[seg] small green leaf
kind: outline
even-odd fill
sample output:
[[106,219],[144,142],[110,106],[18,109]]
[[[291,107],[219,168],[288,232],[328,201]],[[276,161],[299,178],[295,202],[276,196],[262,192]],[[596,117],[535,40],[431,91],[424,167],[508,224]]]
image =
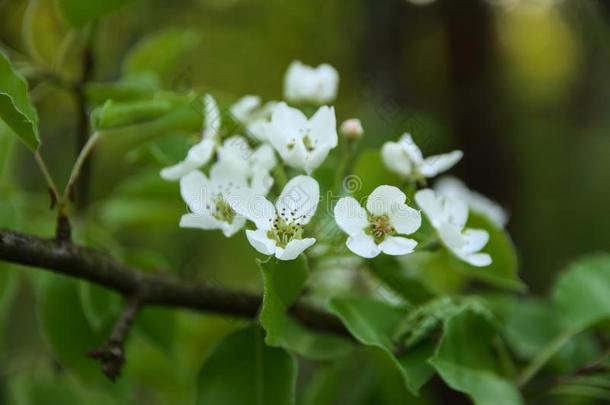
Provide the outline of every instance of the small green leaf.
[[90,0],[86,1],[78,0],[58,0],[60,10],[68,22],[73,26],[80,27],[101,17],[131,2],[131,0]]
[[559,278],[552,291],[552,298],[563,318],[570,328],[585,329],[602,320],[610,318],[610,254],[601,254],[583,259],[571,265]]
[[156,119],[168,113],[172,110],[173,106],[169,100],[161,99],[146,100],[133,102],[120,103],[108,100],[104,105],[93,110],[92,115],[92,122],[93,126],[96,130],[100,130],[139,124]]
[[356,339],[366,345],[377,348],[392,361],[401,374],[405,385],[415,395],[419,390],[433,375],[433,368],[426,362],[434,353],[434,344],[430,342],[424,342],[413,347],[402,350],[394,341],[394,335],[404,316],[402,311],[383,302],[365,298],[334,298],[329,303],[329,310],[337,315]]
[[248,404],[265,405],[269,404],[278,405],[289,405],[295,402],[295,389],[297,372],[296,361],[291,355],[281,348],[270,347],[265,345],[262,330],[257,326],[253,325],[233,333],[223,339],[210,355],[200,372],[198,381],[197,404],[203,405],[216,404],[237,405]]
[[498,370],[498,363],[495,357],[495,348],[493,342],[497,335],[493,324],[488,315],[468,308],[449,318],[444,323],[444,331],[436,353],[430,362],[446,383],[455,390],[466,393],[476,404],[485,405],[491,404],[502,405],[514,405],[523,403],[518,390],[509,380],[501,376]]
[[34,151],[40,146],[40,140],[38,132],[38,118],[37,113],[29,98],[27,84],[25,80],[12,66],[6,55],[0,50],[0,117],[29,148]]
[[400,296],[406,301],[412,304],[420,304],[433,298],[435,294],[425,283],[418,272],[410,271],[411,267],[405,263],[401,263],[393,256],[385,255],[381,255],[370,261],[371,271],[374,276],[382,282],[388,288]]
[[[122,68],[123,74],[131,74],[141,72],[155,72],[160,78],[169,79],[169,75],[180,65],[180,60],[183,54],[195,45],[198,39],[198,35],[194,32],[189,30],[170,29],[155,34],[142,40],[131,49],[125,58]],[[174,77],[172,81],[183,83],[168,83],[171,85],[188,85],[185,87],[191,87],[188,82],[190,80],[188,71],[184,71],[181,76]]]
[[326,359],[343,355],[351,350],[351,346],[346,340],[333,335],[317,334],[308,330],[287,314],[288,310],[300,295],[307,278],[307,265],[305,260],[302,256],[292,261],[279,261],[274,258],[259,263],[263,276],[264,288],[263,304],[259,318],[262,325],[266,332],[266,343],[273,346],[280,346],[307,357],[315,359]]
[[54,0],[29,0],[24,16],[22,30],[24,42],[30,56],[39,63],[54,69],[54,65],[58,52],[67,33],[66,27],[58,17]]
[[88,101],[96,105],[102,104],[109,100],[120,102],[139,101],[153,98],[154,94],[161,89],[161,84],[157,75],[152,72],[142,72],[123,77],[119,82],[103,83],[87,83],[85,90]]

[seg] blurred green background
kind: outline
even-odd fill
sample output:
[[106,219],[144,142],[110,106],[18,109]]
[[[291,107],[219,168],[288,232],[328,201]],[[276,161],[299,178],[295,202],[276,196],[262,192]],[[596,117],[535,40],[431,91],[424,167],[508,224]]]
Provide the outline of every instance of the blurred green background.
[[[467,157],[453,170],[472,188],[500,202],[511,213],[508,228],[520,253],[521,275],[533,292],[544,293],[557,271],[576,256],[610,248],[610,74],[610,0],[440,0],[421,6],[405,0],[249,0],[200,0],[186,1],[134,0],[97,24],[91,46],[93,59],[92,80],[102,82],[119,79],[123,58],[133,46],[159,30],[189,30],[190,47],[163,71],[163,83],[168,90],[209,89],[226,103],[244,94],[259,94],[266,100],[281,99],[283,72],[294,58],[312,65],[328,62],[338,69],[341,79],[336,107],[338,118],[360,117],[366,130],[365,147],[377,147],[409,130],[427,154],[463,148]],[[186,277],[215,281],[224,285],[259,290],[259,275],[253,259],[255,255],[242,234],[227,241],[220,233],[178,229],[179,216],[185,212],[176,184],[160,180],[158,169],[179,159],[196,134],[174,133],[157,142],[129,149],[111,142],[95,151],[87,205],[76,224],[78,239],[109,251],[126,261],[154,271],[169,268]],[[15,60],[34,59],[43,69],[77,77],[82,63],[81,54],[70,54],[70,41],[82,41],[78,36],[66,40],[68,29],[50,0],[0,0],[0,46]],[[51,236],[54,221],[42,179],[27,148],[6,137],[0,138],[1,211],[0,226]],[[36,328],[36,314],[32,304],[39,281],[20,274],[9,283],[0,279],[0,288],[14,291],[0,296],[15,301],[2,313],[5,339],[0,372],[11,376],[49,366],[48,353]],[[36,85],[33,95],[41,118],[42,153],[59,183],[64,184],[77,151],[78,102],[73,93],[59,85]],[[143,399],[154,384],[167,385],[167,398],[179,398],[201,361],[208,347],[200,344],[194,353],[184,346],[172,355],[192,365],[171,378],[147,372],[148,364],[127,364],[142,381]],[[190,327],[179,329],[183,342],[194,336],[211,345],[233,322],[218,318],[180,313],[170,321]],[[170,361],[157,346],[138,343],[155,370]],[[59,68],[56,54],[64,52]],[[158,54],[172,51],[161,47]]]

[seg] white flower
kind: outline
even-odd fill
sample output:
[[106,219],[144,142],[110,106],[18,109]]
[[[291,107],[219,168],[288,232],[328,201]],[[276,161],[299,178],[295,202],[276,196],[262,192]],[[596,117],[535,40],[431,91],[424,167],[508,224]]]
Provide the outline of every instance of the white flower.
[[269,121],[274,107],[277,103],[273,101],[268,102],[263,105],[259,96],[251,95],[246,95],[233,104],[230,108],[231,113],[235,119],[245,126],[247,133],[260,141],[265,141],[264,127],[262,124]]
[[288,166],[303,170],[309,175],[324,161],[331,149],[337,146],[338,142],[335,113],[333,107],[321,106],[309,120],[300,110],[291,107],[282,102],[275,107],[270,123],[264,125],[267,138]]
[[315,68],[306,65],[298,61],[293,61],[289,67],[284,78],[284,96],[287,101],[298,103],[310,103],[320,105],[331,102],[336,98],[339,79],[339,75],[335,68],[327,64],[322,64]]
[[243,136],[236,135],[226,139],[218,150],[218,156],[219,162],[227,163],[228,166],[243,173],[248,181],[250,187],[256,192],[260,194],[266,195],[273,184],[273,178],[270,174],[270,170],[278,163],[273,148],[267,143],[262,144],[253,150]]
[[341,135],[347,139],[354,140],[359,139],[363,136],[364,132],[360,119],[355,118],[344,120],[340,127],[340,131]]
[[508,220],[508,214],[499,204],[477,192],[471,190],[460,180],[451,176],[445,176],[435,182],[434,189],[440,194],[464,201],[468,205],[471,210],[479,213],[485,216],[500,228],[504,228]]
[[366,258],[374,258],[381,252],[391,255],[403,255],[411,253],[417,245],[416,241],[399,235],[406,235],[414,233],[421,226],[421,213],[405,204],[406,195],[394,186],[383,185],[376,188],[368,197],[365,210],[354,197],[344,197],[337,202],[334,211],[335,219],[339,227],[349,235],[346,245],[353,253]]
[[265,255],[273,255],[280,260],[292,260],[296,258],[306,249],[313,245],[317,239],[303,237],[304,226],[309,223],[317,208],[319,197],[319,186],[316,180],[310,177],[301,175],[295,177],[288,182],[274,205],[264,197],[247,191],[237,194],[230,202],[235,211],[256,224],[257,230],[246,230],[247,238],[251,245],[259,252]]
[[181,162],[175,165],[164,168],[161,172],[161,177],[167,180],[177,180],[189,173],[203,166],[210,161],[218,144],[218,138],[221,121],[220,113],[216,102],[211,95],[206,94],[204,98],[205,122],[205,127],[203,132],[201,141],[190,148],[186,158]]
[[180,189],[182,197],[187,204],[191,212],[182,216],[179,226],[187,228],[199,228],[207,230],[220,229],[226,237],[230,237],[240,230],[245,225],[246,219],[235,212],[231,207],[229,202],[233,194],[241,190],[248,190],[247,180],[241,172],[226,164],[218,162],[211,167],[209,178],[197,169],[180,178]]
[[457,163],[462,157],[463,153],[458,150],[445,154],[431,156],[424,159],[421,150],[414,142],[410,134],[405,133],[398,142],[386,142],[382,148],[382,155],[383,161],[388,169],[406,178],[417,180],[433,177],[449,169]]
[[417,203],[429,219],[433,226],[437,231],[444,245],[458,258],[474,266],[479,267],[487,266],[493,262],[490,255],[486,253],[480,253],[480,251],[487,243],[489,239],[489,235],[487,231],[479,229],[464,228],[468,217],[468,208],[465,202],[448,196],[438,195],[431,189],[419,190],[415,195],[415,199]]

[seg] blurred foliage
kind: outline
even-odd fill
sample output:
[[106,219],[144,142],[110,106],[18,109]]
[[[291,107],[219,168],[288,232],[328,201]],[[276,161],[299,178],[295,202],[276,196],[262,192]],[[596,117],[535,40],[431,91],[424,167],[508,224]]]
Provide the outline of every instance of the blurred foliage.
[[[512,213],[509,228],[514,240],[473,214],[471,222],[493,233],[487,250],[499,259],[487,270],[474,269],[448,256],[417,254],[402,260],[373,261],[368,277],[387,282],[406,309],[442,294],[450,295],[482,285],[507,290],[484,297],[493,315],[474,305],[436,302],[402,320],[390,303],[349,296],[335,297],[327,305],[365,347],[354,349],[341,340],[307,333],[284,313],[301,293],[309,270],[305,266],[280,275],[270,262],[257,267],[254,254],[242,235],[227,240],[218,233],[179,229],[177,223],[186,209],[178,197],[177,185],[160,180],[159,169],[180,159],[199,132],[202,118],[191,91],[212,90],[225,108],[242,93],[260,94],[264,100],[281,98],[281,76],[290,61],[298,58],[312,64],[331,62],[341,73],[338,119],[360,116],[367,131],[354,172],[366,174],[356,193],[361,198],[379,184],[399,181],[382,166],[374,148],[408,130],[427,154],[462,145],[447,104],[453,90],[451,56],[440,6],[417,7],[402,0],[371,1],[185,0],[170,3],[159,0],[109,1],[0,0],[0,70],[11,82],[0,82],[0,112],[15,114],[20,119],[0,123],[0,226],[50,236],[54,223],[45,187],[29,151],[16,141],[15,134],[35,149],[39,120],[43,154],[62,185],[74,161],[79,106],[74,90],[84,75],[83,48],[90,42],[94,64],[92,78],[83,88],[94,128],[126,127],[106,139],[93,156],[91,205],[77,217],[75,239],[151,272],[175,272],[178,277],[261,291],[264,283],[267,293],[260,321],[267,331],[226,318],[153,308],[141,312],[127,348],[126,378],[113,386],[102,377],[97,363],[84,355],[104,339],[121,306],[120,297],[88,284],[0,265],[0,398],[11,404],[82,403],[217,403],[262,398],[263,403],[290,403],[290,388],[296,385],[300,404],[431,403],[436,396],[423,388],[421,397],[412,397],[436,372],[453,388],[485,403],[518,396],[506,381],[515,377],[515,364],[494,362],[510,351],[521,366],[559,336],[568,343],[550,355],[547,371],[562,372],[576,369],[599,355],[598,341],[590,328],[607,337],[610,280],[606,255],[581,261],[562,274],[547,300],[507,294],[524,290],[523,278],[534,292],[545,293],[560,270],[577,255],[609,248],[610,120],[607,112],[610,89],[609,5],[577,0],[532,6],[526,1],[494,1],[491,16],[496,37],[491,41],[498,56],[492,71],[499,85],[494,113],[502,133],[485,135],[510,155],[512,166],[504,168],[515,184],[500,184],[510,197],[500,202]],[[558,388],[552,402],[571,403],[576,395],[608,400],[607,378]],[[437,336],[433,343],[413,339],[397,357],[393,352],[397,324],[413,326],[421,336]],[[261,368],[277,387],[277,398],[262,390],[249,365]],[[39,114],[25,108],[21,73],[30,81],[30,97]],[[485,162],[494,156],[483,146],[468,158]],[[311,360],[299,363],[305,377],[296,378],[296,364],[289,350]],[[391,21],[383,4],[390,4],[406,21]],[[377,59],[396,67],[377,71],[369,67]],[[429,364],[411,369],[411,359],[430,359]],[[8,72],[5,53],[20,73]],[[388,25],[390,38],[376,36]],[[329,160],[341,158],[336,150]]]

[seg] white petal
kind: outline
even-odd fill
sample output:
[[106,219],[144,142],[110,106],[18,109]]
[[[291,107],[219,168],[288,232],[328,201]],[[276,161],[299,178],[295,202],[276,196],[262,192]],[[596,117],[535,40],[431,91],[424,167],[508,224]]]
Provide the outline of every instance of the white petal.
[[405,255],[410,253],[414,250],[418,243],[414,240],[402,237],[386,236],[384,240],[379,244],[379,247],[385,254],[398,256]]
[[218,135],[221,124],[221,117],[219,109],[217,104],[215,100],[210,94],[206,94],[204,98],[205,120],[205,128],[203,134],[203,138],[206,139],[214,138]]
[[443,222],[438,229],[439,235],[441,239],[448,249],[458,255],[462,253],[462,250],[467,243],[466,239],[461,231],[461,228],[454,225],[448,222]]
[[335,206],[334,210],[334,214],[337,225],[346,233],[349,235],[358,235],[362,234],[363,230],[369,225],[365,209],[359,204],[357,200],[352,197],[344,197],[339,200]]
[[181,195],[191,211],[197,214],[201,214],[207,211],[206,209],[206,205],[211,198],[210,193],[209,181],[205,175],[199,171],[196,170],[191,172],[180,179],[180,189]]
[[211,166],[210,171],[210,181],[214,191],[219,192],[224,195],[228,195],[232,192],[239,188],[247,187],[247,179],[246,174],[239,165],[232,164],[227,161],[218,161]]
[[165,168],[161,171],[161,177],[167,180],[178,180],[185,175],[199,168],[207,163],[212,157],[216,144],[212,139],[205,139],[190,148],[188,152],[185,160],[173,166]]
[[319,200],[319,185],[317,181],[311,177],[301,175],[293,178],[285,186],[276,203],[278,215],[283,215],[287,217],[288,221],[295,220],[301,224],[307,224],[315,213]]
[[478,267],[484,267],[489,265],[492,263],[492,259],[490,255],[486,253],[477,253],[479,254],[474,254],[466,256],[467,257],[462,257],[463,260],[472,265]]
[[206,213],[198,214],[194,214],[193,213],[182,215],[179,225],[182,228],[195,228],[207,230],[218,229],[222,227],[221,221]]
[[404,177],[411,175],[413,171],[411,161],[406,157],[402,147],[401,147],[399,143],[393,142],[386,142],[382,147],[381,153],[383,162],[387,169]]
[[338,137],[336,127],[336,120],[334,107],[322,106],[316,112],[309,121],[308,125],[310,130],[309,135],[312,141],[315,141],[316,147],[320,147],[323,145],[327,145],[331,148],[337,147],[338,142]]
[[266,255],[271,255],[275,252],[276,248],[276,242],[267,236],[267,231],[260,229],[254,230],[246,230],[246,235],[249,242],[259,253]]
[[461,228],[465,226],[468,216],[468,207],[466,202],[454,198],[446,197],[441,197],[444,204],[444,210],[445,220]]
[[304,170],[308,154],[300,136],[289,138],[287,136],[288,132],[272,124],[265,124],[265,130],[266,138],[281,157],[286,164],[292,167],[299,169]]
[[272,222],[276,216],[276,210],[274,205],[262,195],[250,189],[241,188],[237,190],[229,196],[227,196],[226,200],[233,210],[240,215],[255,223],[256,227],[264,231],[271,229]]
[[487,231],[480,229],[469,229],[464,230],[463,235],[466,241],[465,246],[461,249],[464,254],[470,254],[478,252],[488,243],[489,239],[489,234]]
[[377,256],[382,250],[375,244],[374,239],[371,235],[367,235],[363,233],[363,234],[355,236],[349,236],[346,242],[346,246],[347,246],[349,250],[358,255],[365,258],[373,258]]
[[285,102],[279,102],[274,108],[271,121],[273,125],[285,131],[288,138],[298,135],[299,130],[306,127],[308,122],[307,117],[298,109],[290,107]]
[[276,250],[275,255],[277,259],[286,261],[295,259],[305,250],[314,244],[316,240],[315,238],[307,238],[303,239],[293,239],[287,244],[285,248],[277,247]]
[[319,146],[309,153],[306,159],[305,167],[304,168],[307,174],[310,174],[322,164],[328,155],[330,151],[330,146]]
[[250,181],[250,188],[257,194],[262,196],[266,196],[269,192],[274,183],[274,179],[268,172],[264,172],[258,171],[255,172]]
[[247,219],[241,216],[236,216],[231,223],[222,222],[222,231],[225,237],[229,238],[235,234],[244,227],[246,220]]
[[419,211],[414,209],[410,207],[405,204],[398,206],[398,208],[392,211],[389,215],[390,222],[396,231],[401,234],[409,234],[413,233],[418,230],[421,225],[421,215]]
[[250,163],[254,170],[259,170],[268,171],[275,167],[277,160],[272,146],[268,143],[264,143],[255,150],[250,157]]
[[246,130],[248,135],[262,142],[267,141],[268,139],[267,132],[267,128],[268,122],[261,120],[260,121],[256,121],[248,125]]
[[412,138],[410,134],[406,133],[400,138],[399,142],[403,150],[406,154],[411,162],[415,165],[418,166],[422,164],[424,160],[421,151]]
[[250,121],[252,116],[253,111],[260,106],[261,102],[261,98],[257,96],[253,95],[246,95],[241,98],[230,107],[230,111],[234,118],[238,121],[242,123],[246,123]]
[[455,165],[463,156],[462,151],[457,150],[449,153],[431,156],[425,159],[424,163],[420,167],[420,172],[426,177],[433,177],[449,169]]
[[393,211],[398,209],[404,205],[406,199],[406,195],[401,190],[393,186],[383,185],[377,187],[369,196],[367,200],[366,207],[369,212],[375,215],[388,215]]
[[219,161],[227,163],[234,166],[238,169],[245,172],[249,171],[249,160],[253,153],[246,139],[241,136],[237,135],[226,139],[218,151],[218,157]]
[[440,221],[442,221],[443,211],[443,206],[440,200],[434,191],[430,189],[423,189],[425,190],[420,190],[415,193],[415,200],[418,205],[424,212],[428,217],[434,226],[436,227],[440,225]]

